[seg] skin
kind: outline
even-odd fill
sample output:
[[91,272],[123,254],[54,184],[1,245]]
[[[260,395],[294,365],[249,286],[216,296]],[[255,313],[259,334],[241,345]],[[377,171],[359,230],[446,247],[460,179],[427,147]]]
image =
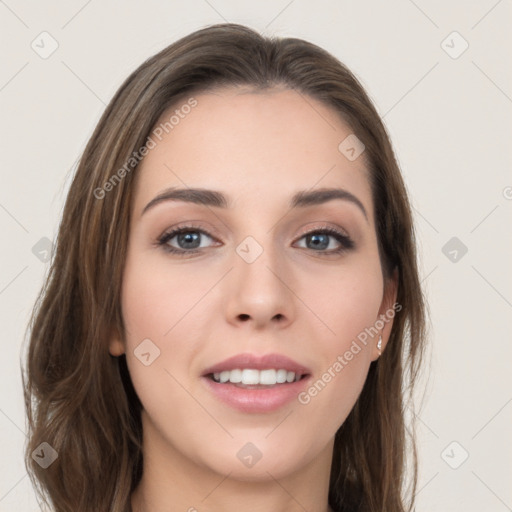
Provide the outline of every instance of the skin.
[[[241,352],[283,354],[311,368],[313,383],[347,351],[358,334],[374,324],[396,302],[396,279],[384,281],[378,253],[372,199],[363,156],[350,162],[337,148],[352,130],[326,105],[283,88],[257,93],[248,88],[227,88],[194,96],[199,104],[147,154],[138,171],[121,298],[126,337],[112,336],[109,349],[113,356],[126,352],[128,369],[143,407],[144,474],[132,497],[133,512],[214,511],[328,511],[328,481],[335,433],[347,417],[363,387],[371,361],[379,358],[376,335],[365,346],[306,406],[296,400],[271,413],[242,413],[217,400],[206,388],[199,377],[205,368]],[[150,201],[170,186],[207,188],[224,192],[233,202],[232,208],[224,209],[172,201],[162,202],[140,215]],[[192,220],[209,234],[200,236],[202,252],[184,258],[167,252],[157,242],[163,233]],[[338,186],[354,194],[365,207],[368,219],[356,205],[344,199],[310,207],[290,209],[287,202],[296,191]],[[340,244],[330,235],[328,249],[317,249],[303,233],[328,226],[337,227],[352,238],[356,247],[337,255],[321,256]],[[252,236],[264,251],[251,265],[239,256],[235,248],[248,236]],[[146,337],[157,346],[161,354],[147,367],[133,353]],[[261,459],[249,469],[235,455],[249,441],[262,453]],[[383,351],[392,328],[392,319],[381,330]],[[167,244],[187,250],[175,237]]]

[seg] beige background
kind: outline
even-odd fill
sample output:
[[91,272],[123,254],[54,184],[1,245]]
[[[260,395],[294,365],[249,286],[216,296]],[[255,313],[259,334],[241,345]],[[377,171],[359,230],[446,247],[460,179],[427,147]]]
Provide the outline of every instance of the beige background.
[[[425,403],[419,415],[420,472],[417,512],[504,512],[512,509],[510,426],[512,418],[511,349],[512,314],[512,244],[511,231],[512,195],[511,155],[512,129],[511,2],[506,0],[456,1],[397,0],[387,1],[290,0],[239,2],[233,0],[147,1],[0,1],[1,64],[0,69],[1,144],[0,159],[0,225],[2,241],[0,272],[0,304],[2,347],[0,361],[0,511],[37,511],[38,506],[22,461],[25,423],[19,366],[24,327],[47,267],[43,261],[48,240],[55,237],[70,174],[104,108],[125,77],[145,59],[181,36],[206,25],[226,21],[243,23],[269,34],[302,37],[326,48],[349,66],[364,83],[390,131],[415,209],[423,280],[431,305],[431,365]],[[463,256],[461,242],[469,249]]]

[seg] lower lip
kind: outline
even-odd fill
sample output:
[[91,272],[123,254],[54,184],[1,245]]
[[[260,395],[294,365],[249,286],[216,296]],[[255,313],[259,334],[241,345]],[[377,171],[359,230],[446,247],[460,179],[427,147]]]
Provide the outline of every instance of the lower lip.
[[233,408],[246,413],[265,413],[277,410],[296,399],[298,395],[306,386],[311,376],[307,376],[298,381],[290,383],[276,385],[267,389],[261,388],[242,388],[229,383],[218,383],[207,377],[202,377],[203,381],[209,390],[220,400]]

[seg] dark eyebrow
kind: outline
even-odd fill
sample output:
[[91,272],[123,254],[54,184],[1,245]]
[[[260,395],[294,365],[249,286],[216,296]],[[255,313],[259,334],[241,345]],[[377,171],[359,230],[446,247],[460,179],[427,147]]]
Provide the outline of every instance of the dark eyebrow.
[[183,189],[171,187],[165,190],[159,194],[146,205],[141,214],[142,215],[151,208],[163,202],[170,201],[182,201],[210,207],[224,208],[224,209],[229,207],[230,203],[225,195],[217,191],[199,188],[191,188]]
[[[230,207],[231,202],[222,192],[207,189],[197,188],[189,188],[185,189],[172,187],[163,191],[148,203],[143,210],[141,215],[151,208],[163,202],[170,201],[180,201],[192,203],[209,207],[213,207],[226,209]],[[289,206],[291,208],[302,208],[322,204],[335,199],[345,200],[353,203],[361,210],[367,221],[368,216],[365,208],[361,201],[351,193],[341,188],[323,188],[310,191],[301,191],[294,194],[291,199]]]
[[338,188],[322,188],[311,191],[302,191],[297,193],[293,196],[290,204],[291,208],[300,207],[305,207],[322,204],[335,199],[345,200],[353,203],[361,210],[367,220],[369,219],[365,208],[361,201],[356,196],[344,189]]

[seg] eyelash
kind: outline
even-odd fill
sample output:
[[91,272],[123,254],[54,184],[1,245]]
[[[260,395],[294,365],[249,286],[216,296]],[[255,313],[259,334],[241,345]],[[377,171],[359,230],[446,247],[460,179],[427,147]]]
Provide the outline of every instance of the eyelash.
[[[188,249],[190,250],[178,249],[169,245],[168,242],[177,235],[188,232],[197,232],[213,239],[215,238],[200,227],[192,225],[186,225],[172,230],[161,235],[156,245],[161,247],[167,252],[182,257],[199,253],[202,251],[202,248]],[[302,240],[305,236],[316,234],[322,234],[329,235],[336,239],[341,244],[339,248],[327,251],[316,251],[313,249],[306,249],[327,257],[343,253],[354,248],[354,243],[351,238],[332,227],[327,226],[304,233],[298,240]]]

